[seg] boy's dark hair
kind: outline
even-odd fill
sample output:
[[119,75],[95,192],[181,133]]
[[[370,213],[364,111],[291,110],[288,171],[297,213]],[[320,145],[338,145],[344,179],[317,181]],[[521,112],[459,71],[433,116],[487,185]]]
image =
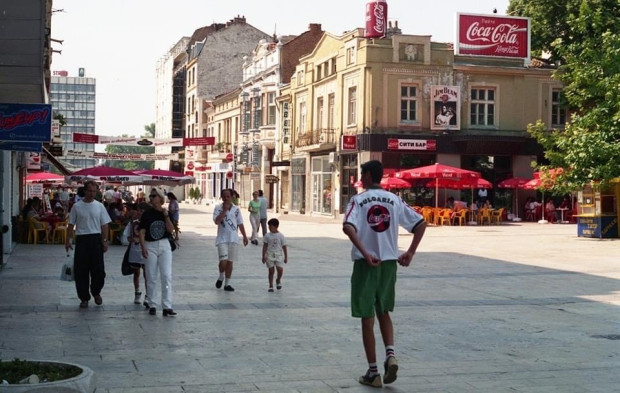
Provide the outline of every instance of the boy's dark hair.
[[262,196],[260,197],[264,196],[264,193],[262,189],[259,189],[258,192],[259,196]]
[[376,160],[371,160],[361,165],[361,174],[368,172],[372,175],[371,176],[373,183],[380,183],[383,176],[383,167],[381,162]]
[[280,227],[279,226],[279,220],[275,218],[272,218],[266,223],[270,226],[274,226],[276,228]]

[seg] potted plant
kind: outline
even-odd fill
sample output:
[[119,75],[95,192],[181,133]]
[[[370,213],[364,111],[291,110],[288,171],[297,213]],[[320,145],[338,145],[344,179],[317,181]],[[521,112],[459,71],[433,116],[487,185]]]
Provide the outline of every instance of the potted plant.
[[92,393],[95,389],[95,384],[94,371],[87,367],[67,362],[62,362],[38,360],[25,360],[15,359],[10,361],[0,361],[0,391],[8,393],[40,392],[47,391],[52,392],[56,391],[69,392],[83,392]]
[[195,204],[195,189],[191,187],[190,188],[188,194],[190,200]]

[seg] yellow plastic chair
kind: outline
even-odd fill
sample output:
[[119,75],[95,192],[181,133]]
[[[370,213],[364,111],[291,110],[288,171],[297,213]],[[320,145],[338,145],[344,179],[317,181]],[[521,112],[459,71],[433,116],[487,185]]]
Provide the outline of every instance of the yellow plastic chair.
[[39,234],[42,233],[44,237],[46,244],[47,242],[47,228],[45,223],[39,221],[34,218],[30,218],[28,221],[29,226],[28,237],[28,243],[38,244],[39,240]]
[[114,244],[114,240],[116,236],[122,234],[122,233],[124,229],[123,225],[119,223],[110,223],[109,226],[109,242],[110,244]]
[[467,211],[466,209],[462,209],[455,213],[455,214],[453,218],[455,225],[458,220],[458,225],[461,226],[466,222]]
[[479,223],[480,225],[484,224],[485,219],[490,226],[491,222],[491,213],[488,209],[482,208],[483,209],[479,209],[478,218]]
[[435,224],[443,226],[444,224],[451,225],[451,223],[452,209],[445,208],[447,209],[441,209],[439,214],[435,217]]
[[68,228],[68,220],[64,220],[66,221],[58,222],[54,228],[52,235],[52,242],[55,243],[57,242],[61,244],[65,244],[66,243]]
[[505,210],[505,208],[501,208],[497,210],[492,212],[491,213],[491,222],[494,223],[501,224],[504,210]]

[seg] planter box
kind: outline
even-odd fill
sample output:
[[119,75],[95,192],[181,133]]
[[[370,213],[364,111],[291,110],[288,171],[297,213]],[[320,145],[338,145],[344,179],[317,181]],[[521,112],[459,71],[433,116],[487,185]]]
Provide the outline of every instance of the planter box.
[[37,360],[28,360],[29,362],[41,364],[64,366],[73,366],[81,369],[82,373],[75,377],[69,379],[35,384],[22,384],[0,385],[0,392],[5,393],[89,393],[93,393],[95,389],[95,374],[93,370],[85,366],[66,362],[47,361]]

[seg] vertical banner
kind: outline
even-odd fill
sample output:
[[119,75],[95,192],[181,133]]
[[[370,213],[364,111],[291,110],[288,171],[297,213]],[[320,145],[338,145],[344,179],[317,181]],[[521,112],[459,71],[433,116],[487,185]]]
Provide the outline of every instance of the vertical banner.
[[431,130],[460,130],[460,111],[461,107],[460,92],[460,86],[431,86]]

